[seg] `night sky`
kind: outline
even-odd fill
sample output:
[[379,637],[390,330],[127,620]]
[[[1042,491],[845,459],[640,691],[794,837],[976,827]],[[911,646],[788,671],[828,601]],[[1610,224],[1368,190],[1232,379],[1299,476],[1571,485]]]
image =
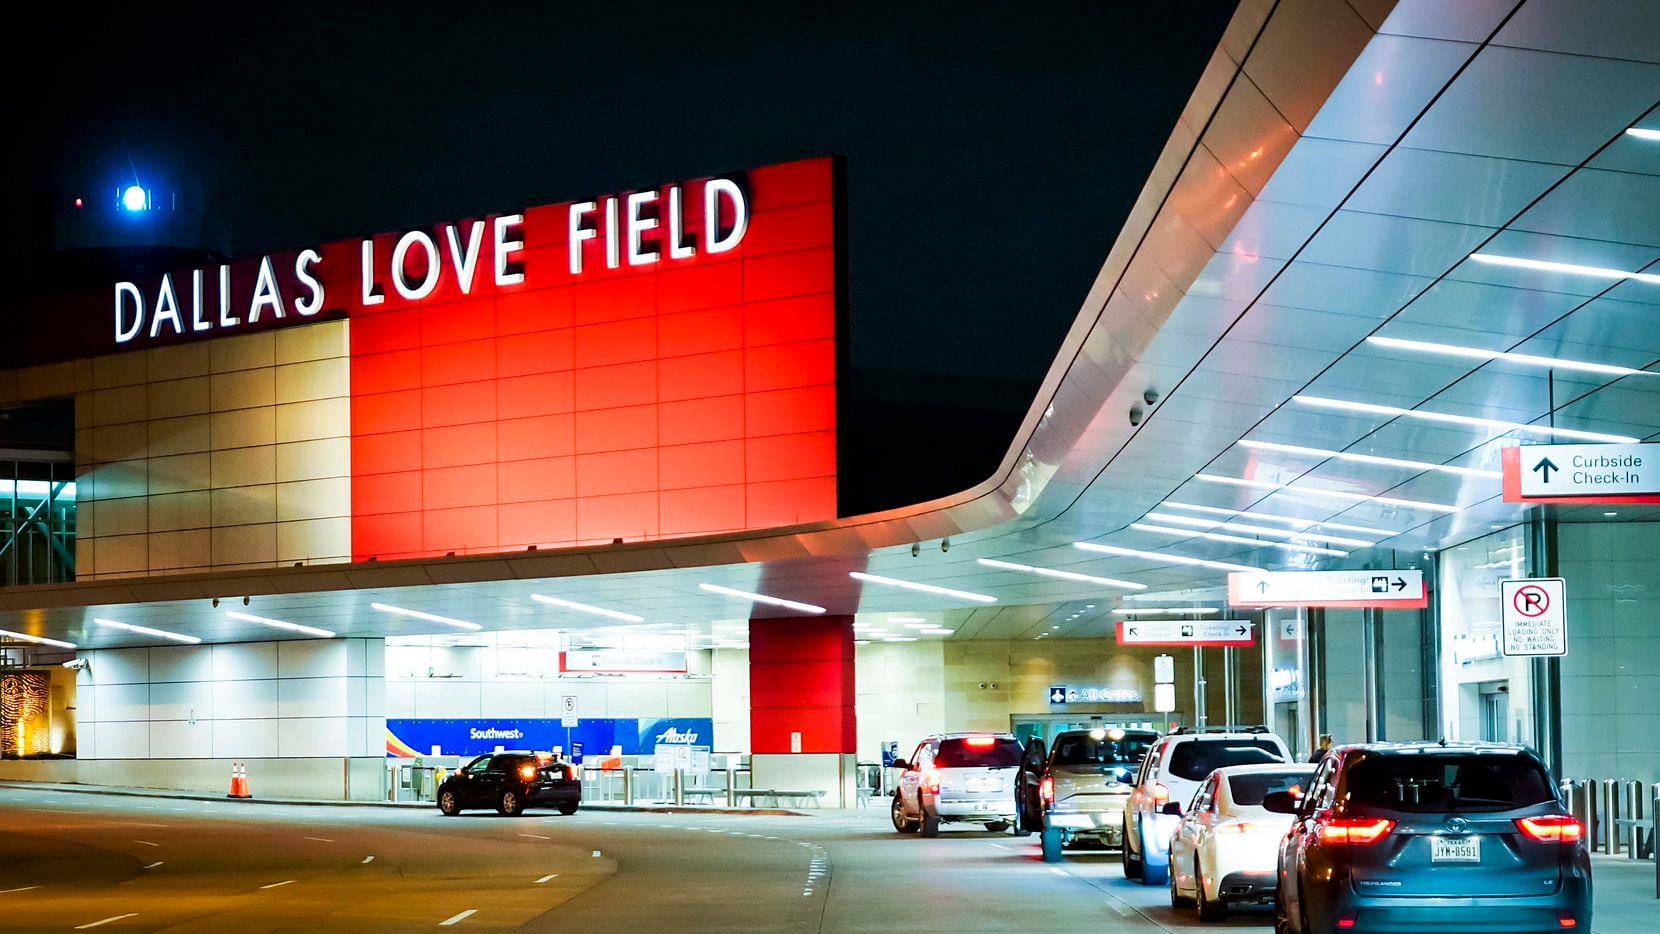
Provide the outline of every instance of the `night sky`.
[[171,6],[166,12],[68,3],[9,25],[5,111],[23,192],[4,217],[8,279],[26,289],[49,248],[52,209],[81,193],[102,197],[136,173],[147,182],[200,187],[217,198],[236,254],[302,245],[624,190],[813,155],[842,154],[847,165],[852,369],[842,431],[844,512],[860,512],[947,494],[985,479],[1000,458],[1234,6],[1227,0],[1096,2],[1045,4],[664,4],[329,4],[327,12],[297,12],[294,4]]

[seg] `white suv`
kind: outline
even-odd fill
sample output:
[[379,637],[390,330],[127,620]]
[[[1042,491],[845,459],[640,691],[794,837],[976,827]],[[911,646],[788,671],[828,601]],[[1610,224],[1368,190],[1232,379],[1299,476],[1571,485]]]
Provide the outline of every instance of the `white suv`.
[[892,801],[892,821],[897,832],[936,836],[941,822],[962,822],[984,824],[988,830],[1006,831],[1015,820],[1015,783],[1024,750],[1020,743],[1012,734],[956,733],[931,735],[921,742],[910,760],[896,760],[894,767],[903,770]]
[[1122,858],[1125,876],[1151,886],[1167,883],[1170,839],[1182,818],[1182,802],[1191,801],[1199,786],[1213,771],[1226,766],[1291,762],[1289,750],[1281,738],[1261,727],[1188,728],[1177,729],[1150,748],[1138,771],[1126,806]]

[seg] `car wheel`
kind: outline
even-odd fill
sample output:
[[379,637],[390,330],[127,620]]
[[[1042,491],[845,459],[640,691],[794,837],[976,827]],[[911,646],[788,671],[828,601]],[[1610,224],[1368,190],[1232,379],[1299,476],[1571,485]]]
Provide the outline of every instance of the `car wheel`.
[[915,833],[918,829],[917,825],[905,817],[901,798],[896,794],[893,799],[891,813],[893,825],[896,831],[903,834]]
[[1012,826],[1012,835],[1016,837],[1027,837],[1033,832],[1027,828],[1025,824],[1017,820]]
[[1168,878],[1168,861],[1163,865],[1157,865],[1146,859],[1148,853],[1146,840],[1144,836],[1140,839],[1143,856],[1141,878],[1142,884],[1150,886],[1164,885]]
[[457,797],[452,790],[444,790],[439,794],[437,804],[440,811],[446,816],[456,816],[460,810]]
[[1060,862],[1063,858],[1063,835],[1059,828],[1050,827],[1043,831],[1041,837],[1041,847],[1043,862]]
[[562,802],[556,805],[560,814],[568,816],[574,814],[578,809],[580,803],[573,801],[569,802]]
[[1010,822],[1000,821],[988,822],[985,826],[988,831],[1001,834],[1007,831],[1010,826]]
[[921,823],[921,831],[923,836],[931,838],[939,836],[940,817],[928,814],[925,811]]
[[1289,918],[1286,913],[1283,891],[1278,881],[1276,883],[1273,920],[1274,934],[1293,934]]
[[522,801],[513,790],[502,791],[497,807],[499,813],[506,816],[517,816],[522,813],[523,809]]
[[1130,835],[1126,833],[1123,843],[1122,851],[1122,862],[1124,874],[1126,878],[1136,881],[1141,879],[1143,871],[1143,864],[1139,856],[1132,855],[1129,841]]
[[1181,895],[1178,886],[1178,873],[1171,872],[1169,879],[1170,901],[1172,909],[1181,909],[1193,906],[1193,901],[1191,897]]
[[1199,921],[1204,922],[1218,922],[1226,920],[1228,911],[1225,901],[1212,901],[1208,898],[1203,881],[1202,868],[1195,862],[1195,899],[1197,906]]

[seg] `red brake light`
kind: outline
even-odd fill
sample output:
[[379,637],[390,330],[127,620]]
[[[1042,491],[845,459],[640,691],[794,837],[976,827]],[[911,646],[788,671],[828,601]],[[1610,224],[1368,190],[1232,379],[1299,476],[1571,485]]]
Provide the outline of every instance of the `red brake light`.
[[1156,806],[1161,806],[1169,800],[1169,789],[1161,783],[1155,783],[1150,790]]
[[1575,818],[1565,815],[1546,815],[1544,816],[1517,819],[1515,822],[1523,834],[1534,841],[1542,843],[1577,843],[1582,837],[1582,826]]
[[1375,844],[1391,831],[1395,822],[1391,820],[1379,818],[1330,818],[1320,824],[1320,839],[1322,843],[1340,845],[1346,844],[1361,845]]
[[936,768],[930,767],[923,773],[923,788],[928,793],[937,795],[940,791],[941,779],[940,771]]
[[1040,796],[1045,803],[1052,803],[1054,799],[1054,792],[1053,779],[1050,777],[1044,777],[1039,785]]
[[996,741],[995,737],[989,736],[971,736],[964,739],[965,744],[971,747],[982,748],[993,746]]

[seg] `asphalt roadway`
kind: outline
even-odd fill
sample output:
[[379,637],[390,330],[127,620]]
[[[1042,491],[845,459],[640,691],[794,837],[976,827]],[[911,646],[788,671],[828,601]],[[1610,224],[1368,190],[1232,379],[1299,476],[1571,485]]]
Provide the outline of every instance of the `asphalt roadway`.
[[1115,853],[1078,853],[1053,866],[1040,861],[1036,839],[950,829],[935,840],[894,834],[882,809],[807,816],[633,813],[586,809],[568,817],[538,810],[514,819],[483,810],[448,819],[434,809],[310,806],[118,796],[0,787],[0,930],[57,931],[74,930],[218,932],[410,930],[437,928],[636,932],[654,931],[890,932],[1272,930],[1266,911],[1239,911],[1221,925],[1199,925],[1192,911],[1173,912],[1163,888],[1144,888],[1124,880]]

